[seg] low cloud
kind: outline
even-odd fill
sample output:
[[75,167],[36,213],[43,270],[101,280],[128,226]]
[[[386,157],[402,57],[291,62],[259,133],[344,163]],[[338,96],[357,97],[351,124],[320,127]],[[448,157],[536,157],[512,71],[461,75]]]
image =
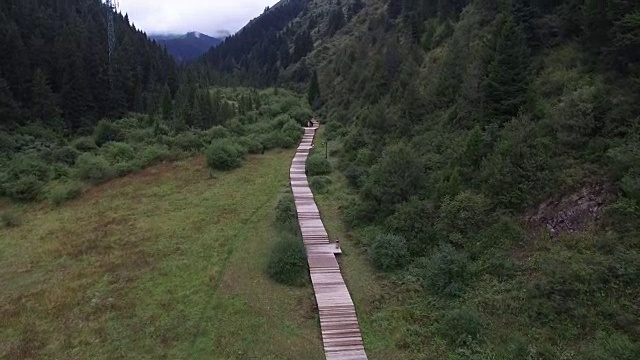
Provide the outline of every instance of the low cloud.
[[149,34],[180,34],[192,31],[198,31],[215,36],[219,36],[221,32],[234,33],[244,26],[250,20],[260,15],[267,6],[272,6],[279,0],[217,0],[213,1],[193,0],[120,0],[120,12],[128,14],[131,22],[135,24],[137,28],[142,30]]

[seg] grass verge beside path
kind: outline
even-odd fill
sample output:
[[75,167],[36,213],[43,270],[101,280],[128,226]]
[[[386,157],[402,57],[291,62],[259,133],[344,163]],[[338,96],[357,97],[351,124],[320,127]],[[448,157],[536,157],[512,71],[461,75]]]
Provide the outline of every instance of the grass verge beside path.
[[[326,194],[314,194],[316,202],[320,210],[323,221],[331,239],[340,238],[343,254],[339,260],[344,278],[355,304],[367,354],[370,360],[405,359],[417,359],[419,355],[413,354],[402,349],[402,344],[407,335],[404,330],[407,324],[407,317],[413,316],[414,312],[400,301],[403,296],[413,295],[398,293],[396,288],[389,281],[387,276],[377,274],[371,265],[363,249],[354,243],[354,239],[349,236],[341,220],[340,207],[349,196],[346,180],[339,171],[335,170],[328,176],[333,180]],[[324,153],[324,126],[321,126],[315,140],[317,151]],[[379,307],[380,303],[384,304],[384,308]]]
[[[46,205],[31,205],[17,208],[22,218],[22,226],[0,230],[0,358],[17,359],[33,358],[98,359],[322,359],[323,355],[311,289],[290,288],[274,284],[265,274],[267,255],[278,234],[273,228],[274,210],[280,192],[287,184],[292,151],[276,151],[251,158],[242,168],[210,178],[202,157],[163,164],[92,189],[81,198],[54,209]],[[5,211],[8,204],[0,204]]]

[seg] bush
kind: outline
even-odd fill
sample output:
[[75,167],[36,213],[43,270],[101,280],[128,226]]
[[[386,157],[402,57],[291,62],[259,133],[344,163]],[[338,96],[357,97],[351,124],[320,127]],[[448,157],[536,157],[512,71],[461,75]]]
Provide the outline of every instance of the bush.
[[243,149],[236,143],[227,139],[215,142],[207,149],[205,154],[207,159],[207,163],[210,168],[214,170],[228,171],[240,167],[242,164],[244,156]]
[[94,138],[88,137],[80,137],[72,142],[71,145],[76,149],[81,152],[89,152],[94,150],[98,147],[95,142]]
[[248,153],[253,154],[260,154],[264,150],[264,146],[262,144],[256,137],[250,136],[246,136],[239,139],[238,140],[239,144],[246,149]]
[[113,165],[119,163],[128,162],[132,161],[136,157],[136,153],[132,146],[126,143],[120,142],[111,142],[106,144],[101,148],[100,153]]
[[100,146],[108,142],[115,141],[121,141],[125,139],[120,129],[110,122],[105,120],[100,120],[94,130],[93,136],[96,144]]
[[327,159],[323,156],[314,154],[309,157],[307,161],[306,168],[308,176],[327,175],[331,172],[331,165]]
[[[288,193],[281,197],[277,205],[276,210],[276,221],[280,228],[289,230],[294,229],[299,229],[298,225],[298,221],[297,212],[293,195]],[[296,233],[300,231],[293,231]]]
[[300,125],[295,121],[290,119],[287,123],[284,124],[281,130],[284,135],[288,138],[291,139],[294,144],[298,142],[302,139],[304,132]]
[[18,213],[12,210],[8,210],[4,212],[3,213],[1,217],[0,216],[3,226],[7,228],[17,227],[21,225],[22,224],[22,220]]
[[0,185],[4,193],[11,198],[19,200],[35,200],[40,197],[46,184],[51,179],[51,168],[47,165],[36,155],[20,155],[8,162],[6,169],[0,176]]
[[115,173],[118,177],[122,177],[134,172],[140,169],[140,166],[135,162],[121,162],[123,163],[118,163],[113,166],[114,168]]
[[468,259],[463,253],[459,252],[450,245],[445,244],[440,246],[428,260],[425,266],[425,270],[423,275],[424,287],[429,291],[438,295],[449,297],[456,297],[461,296],[464,292],[469,279]]
[[76,160],[76,172],[79,179],[86,180],[96,184],[109,180],[115,176],[115,172],[114,170],[106,159],[102,157],[88,153],[84,153]]
[[61,163],[69,165],[73,165],[77,159],[80,154],[80,152],[74,148],[69,146],[65,146],[53,150],[51,154],[52,161]]
[[166,147],[159,145],[152,145],[145,148],[138,155],[135,160],[135,164],[137,168],[142,168],[147,166],[152,165],[164,160],[169,159],[171,155]]
[[174,139],[174,143],[177,148],[181,150],[186,152],[193,153],[201,151],[204,145],[202,139],[197,135],[191,132],[181,133]]
[[385,271],[392,271],[406,266],[410,260],[409,253],[406,241],[404,238],[395,235],[387,234],[378,234],[373,240],[370,248],[374,265],[380,270]]
[[82,192],[82,188],[81,184],[75,181],[69,181],[69,182],[54,184],[51,188],[49,195],[49,199],[53,205],[58,206],[66,201],[74,199],[80,196]]
[[624,334],[618,333],[609,334],[600,332],[596,336],[595,342],[584,351],[581,358],[587,360],[633,360],[640,359],[640,343],[634,341]]
[[326,176],[315,176],[311,178],[309,182],[310,186],[314,193],[319,194],[326,194],[328,191],[329,187],[332,183],[332,179]]
[[277,242],[272,249],[268,261],[268,266],[267,271],[270,278],[279,283],[291,286],[304,286],[308,281],[308,271],[305,248],[301,240],[291,237]]
[[469,309],[456,310],[446,314],[440,323],[438,327],[439,332],[444,339],[454,346],[468,346],[474,343],[481,342],[484,338],[486,330],[486,325],[480,314],[473,310]]

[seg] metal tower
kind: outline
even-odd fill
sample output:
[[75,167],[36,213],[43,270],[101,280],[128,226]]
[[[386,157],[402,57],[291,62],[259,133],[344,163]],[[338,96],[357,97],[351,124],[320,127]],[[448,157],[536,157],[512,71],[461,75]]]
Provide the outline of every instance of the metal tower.
[[108,33],[109,59],[111,63],[111,58],[115,49],[116,38],[115,37],[114,14],[117,10],[118,6],[117,0],[106,0],[105,4],[107,8],[107,21]]

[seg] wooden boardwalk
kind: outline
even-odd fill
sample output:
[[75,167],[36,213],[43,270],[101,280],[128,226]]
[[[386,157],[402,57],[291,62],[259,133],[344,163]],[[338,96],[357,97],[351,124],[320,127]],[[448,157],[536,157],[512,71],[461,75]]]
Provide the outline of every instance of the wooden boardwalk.
[[325,229],[308,183],[306,173],[306,161],[312,146],[313,139],[319,124],[314,121],[312,128],[305,128],[305,134],[293,160],[290,172],[291,184],[304,244],[306,249],[311,278],[316,298],[318,308],[325,354],[328,360],[356,360],[367,359],[365,352],[354,305],[343,278],[335,255],[336,247],[330,243],[328,235]]

